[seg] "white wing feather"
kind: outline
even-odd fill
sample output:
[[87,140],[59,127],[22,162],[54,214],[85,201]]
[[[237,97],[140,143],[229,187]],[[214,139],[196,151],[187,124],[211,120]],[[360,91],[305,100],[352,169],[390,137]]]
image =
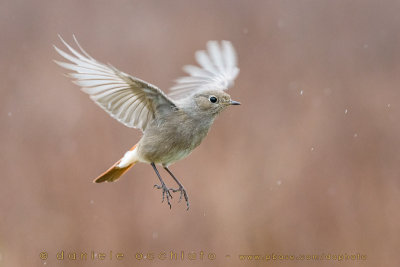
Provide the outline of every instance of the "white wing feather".
[[171,91],[170,95],[181,95],[187,93],[195,93],[205,89],[222,90],[226,90],[232,86],[236,77],[239,73],[239,69],[237,66],[237,58],[236,53],[232,45],[229,41],[222,41],[221,45],[216,41],[209,41],[207,44],[207,51],[196,51],[195,56],[196,60],[201,67],[190,65],[184,66],[183,70],[191,76],[182,77],[175,80],[176,84],[170,89]]
[[171,110],[177,106],[157,87],[139,79],[122,72],[111,66],[108,66],[97,61],[82,49],[74,36],[75,41],[81,53],[78,52],[65,42],[60,36],[61,40],[67,48],[72,54],[67,53],[54,46],[57,52],[72,63],[54,61],[59,65],[74,72],[69,74],[76,84],[80,86],[85,93],[89,94],[90,98],[114,118],[129,127],[138,128],[144,131],[149,122],[157,115],[157,112],[163,112]]

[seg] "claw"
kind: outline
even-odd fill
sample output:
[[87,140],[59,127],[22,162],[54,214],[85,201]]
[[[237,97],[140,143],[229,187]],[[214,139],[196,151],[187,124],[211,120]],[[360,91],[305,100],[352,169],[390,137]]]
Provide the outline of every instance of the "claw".
[[180,197],[178,202],[180,202],[182,200],[182,196],[184,196],[186,202],[187,208],[188,211],[189,209],[189,202],[187,193],[183,186],[173,174],[168,168],[167,166],[164,166],[164,168],[171,176],[175,181],[179,187],[178,189],[169,189],[174,193],[180,191]]
[[177,189],[169,189],[174,193],[178,192],[179,190],[180,194],[180,197],[178,201],[178,203],[181,202],[182,198],[183,197],[184,197],[186,202],[187,208],[188,211],[190,205],[189,202],[187,193],[183,186],[181,186]]
[[160,185],[155,184],[153,188],[162,189],[162,200],[161,202],[163,203],[166,197],[167,201],[168,204],[169,206],[171,210],[172,206],[170,202],[170,197],[171,199],[173,198],[170,192],[168,192],[172,189],[168,189],[164,183],[163,183]]

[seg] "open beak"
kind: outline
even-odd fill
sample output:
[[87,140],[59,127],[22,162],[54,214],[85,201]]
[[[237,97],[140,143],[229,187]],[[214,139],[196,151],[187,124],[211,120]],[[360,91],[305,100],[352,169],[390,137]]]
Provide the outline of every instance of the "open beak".
[[241,105],[241,103],[236,101],[231,100],[230,103],[230,105]]

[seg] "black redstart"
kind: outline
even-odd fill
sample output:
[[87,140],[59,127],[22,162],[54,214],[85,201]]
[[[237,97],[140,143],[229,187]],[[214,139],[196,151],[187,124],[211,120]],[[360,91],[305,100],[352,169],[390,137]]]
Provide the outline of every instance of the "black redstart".
[[[71,55],[55,47],[56,51],[71,63],[55,61],[57,64],[74,72],[68,74],[92,100],[118,121],[131,128],[138,128],[143,131],[143,135],[139,142],[126,152],[124,156],[106,171],[93,181],[97,183],[106,182],[114,182],[137,162],[150,163],[160,180],[160,185],[155,185],[155,187],[162,190],[162,200],[166,199],[171,209],[170,197],[172,198],[171,192],[180,192],[180,201],[184,197],[189,210],[188,194],[182,185],[168,168],[172,164],[188,156],[202,141],[207,134],[217,115],[227,107],[231,105],[239,105],[240,103],[232,100],[225,90],[232,86],[239,72],[235,50],[229,41],[220,42],[212,41],[207,42],[207,51],[197,51],[195,55],[197,61],[201,67],[189,65],[183,68],[190,76],[178,78],[170,95],[179,97],[174,100],[165,94],[156,86],[122,72],[110,65],[106,65],[97,61],[82,49],[74,36],[79,52],[72,48],[60,36],[61,40],[71,53]],[[178,185],[177,189],[168,188],[161,177],[157,169],[156,164],[162,165]]]

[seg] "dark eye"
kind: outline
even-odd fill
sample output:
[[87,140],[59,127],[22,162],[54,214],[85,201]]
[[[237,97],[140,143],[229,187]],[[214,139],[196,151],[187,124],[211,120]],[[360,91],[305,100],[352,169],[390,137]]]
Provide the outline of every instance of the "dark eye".
[[214,96],[212,96],[209,98],[210,102],[215,103],[216,103],[218,99]]

